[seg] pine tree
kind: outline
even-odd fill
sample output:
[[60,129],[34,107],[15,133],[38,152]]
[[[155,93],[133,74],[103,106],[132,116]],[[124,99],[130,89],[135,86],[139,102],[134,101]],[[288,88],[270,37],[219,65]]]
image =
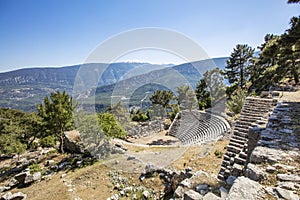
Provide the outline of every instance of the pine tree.
[[199,110],[203,110],[207,108],[211,107],[211,98],[210,94],[207,90],[207,85],[205,80],[203,77],[198,83],[195,90],[195,93],[198,103]]
[[242,44],[238,44],[233,50],[228,60],[226,61],[227,65],[225,68],[225,73],[227,80],[228,78],[229,83],[234,85],[236,84],[240,86],[242,88],[244,88],[248,78],[248,73],[250,66],[251,68],[252,63],[251,59],[252,59],[254,51],[254,49],[249,46],[245,44],[241,45]]
[[59,148],[60,152],[64,153],[64,146],[63,142],[64,132],[74,129],[74,109],[76,108],[76,104],[72,98],[64,91],[62,94],[59,90],[55,93],[51,92],[50,97],[45,97],[43,104],[37,104],[38,115],[43,119],[43,126],[46,136],[51,135],[55,135],[59,139],[60,143]]

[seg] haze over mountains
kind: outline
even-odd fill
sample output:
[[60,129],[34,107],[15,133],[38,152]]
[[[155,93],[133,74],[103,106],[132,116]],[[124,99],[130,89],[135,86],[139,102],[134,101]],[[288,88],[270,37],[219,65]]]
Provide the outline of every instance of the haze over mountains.
[[[122,91],[127,93],[117,95],[125,97],[135,91],[130,92],[123,90],[124,87],[138,89],[147,85],[147,91],[152,92],[151,88],[154,84],[173,89],[180,84],[188,84],[194,87],[201,77],[203,73],[209,69],[217,67],[221,69],[225,67],[227,58],[213,58],[215,59],[204,60],[191,63],[187,63],[175,66],[170,64],[164,65],[144,63],[113,63],[109,65],[101,63],[97,63],[69,66],[58,68],[27,68],[4,73],[0,73],[0,107],[5,107],[22,110],[26,112],[35,110],[36,104],[41,103],[44,97],[50,94],[50,92],[57,90],[66,90],[69,94],[73,94],[74,83],[78,82],[80,70],[85,69],[91,74],[86,74],[85,79],[93,79],[94,76],[97,80],[96,85],[88,87],[93,89],[83,96],[88,97],[92,95],[96,95],[99,104],[101,104],[102,99],[98,97],[110,98],[114,93]],[[89,80],[84,80],[84,85],[89,85]],[[77,99],[83,95],[78,94],[74,97]],[[145,89],[139,92],[144,93]],[[96,77],[101,77],[99,81]],[[102,107],[106,105],[99,105]]]

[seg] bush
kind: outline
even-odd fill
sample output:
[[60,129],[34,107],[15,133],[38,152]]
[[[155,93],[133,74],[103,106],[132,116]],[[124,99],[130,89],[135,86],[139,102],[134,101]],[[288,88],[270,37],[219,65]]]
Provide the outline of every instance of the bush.
[[133,121],[139,122],[143,122],[148,120],[148,116],[142,113],[138,113],[140,114],[134,114],[132,118]]
[[217,150],[214,152],[214,153],[216,157],[221,158],[222,158],[223,154],[221,151]]
[[43,147],[53,147],[57,144],[56,143],[54,136],[49,136],[42,138],[40,141],[40,145]]
[[240,89],[240,90],[237,91],[236,94],[231,97],[231,100],[227,101],[227,106],[228,110],[236,114],[239,114],[241,111],[246,97],[246,93],[245,91]]
[[29,169],[31,174],[32,174],[36,172],[41,172],[43,175],[43,170],[41,168],[39,164],[35,163],[31,165],[30,164]]
[[103,113],[99,115],[99,122],[100,128],[107,137],[112,138],[121,138],[119,139],[125,138],[127,134],[126,133],[122,127],[117,121],[114,115],[110,113]]

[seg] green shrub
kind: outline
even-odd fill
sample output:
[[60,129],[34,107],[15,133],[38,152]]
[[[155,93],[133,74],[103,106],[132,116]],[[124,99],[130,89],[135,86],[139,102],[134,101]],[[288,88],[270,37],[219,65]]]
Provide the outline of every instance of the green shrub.
[[43,170],[41,168],[39,164],[35,163],[31,165],[30,164],[29,169],[31,174],[32,174],[36,172],[41,172],[43,175]]
[[214,153],[216,157],[221,158],[222,158],[223,154],[221,151],[217,150],[214,152]]
[[99,122],[100,128],[107,137],[112,138],[125,138],[127,134],[122,127],[118,122],[113,114],[109,113],[103,113],[99,115]]
[[227,106],[228,110],[236,114],[239,114],[241,112],[246,96],[246,91],[240,89],[240,90],[237,91],[236,94],[231,97],[231,100],[227,101]]
[[42,147],[54,147],[56,143],[54,136],[49,136],[42,138],[40,141],[40,143]]
[[133,121],[139,122],[143,122],[148,120],[148,116],[142,113],[138,113],[140,114],[134,114],[132,118]]

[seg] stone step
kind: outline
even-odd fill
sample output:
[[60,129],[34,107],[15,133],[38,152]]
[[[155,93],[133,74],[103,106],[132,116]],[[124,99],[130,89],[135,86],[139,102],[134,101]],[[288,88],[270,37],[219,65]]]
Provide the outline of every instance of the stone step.
[[244,139],[243,140],[232,138],[230,140],[230,144],[232,142],[243,145],[248,141]]
[[239,121],[239,120],[235,122],[235,125],[246,125],[248,126],[252,123],[244,121]]
[[245,147],[244,146],[244,144],[240,144],[232,141],[230,139],[229,145],[241,148]]
[[269,103],[265,103],[253,102],[246,102],[244,105],[244,107],[255,108],[261,108],[259,107],[264,108],[268,108],[272,106],[273,105]]
[[[250,125],[250,123],[245,124],[239,123],[237,123],[233,126],[236,127],[241,128],[248,129]],[[244,122],[242,121],[236,121],[239,122]]]
[[223,181],[225,180],[223,175],[220,173],[219,173],[217,177],[218,180]]
[[246,163],[246,159],[240,157],[236,157],[235,159],[235,163],[242,165],[244,165]]
[[235,154],[237,153],[233,152],[227,150],[225,155],[228,155],[231,159],[231,157],[235,157],[237,155]]
[[245,133],[234,130],[234,133],[233,134],[241,137],[248,138],[248,137],[247,133]]
[[226,166],[225,167],[229,165],[230,165],[230,161],[226,160],[223,160],[222,165],[222,166]]
[[262,119],[261,115],[260,117],[252,117],[254,116],[249,117],[245,115],[246,116],[240,116],[239,119],[241,121],[250,122],[254,122],[258,120],[262,120]]
[[258,117],[256,118],[261,117],[263,116],[263,115],[259,113],[260,114],[254,113],[242,113],[241,112],[240,117],[242,116],[253,117]]
[[243,171],[244,165],[243,165],[236,163],[232,166],[231,175],[232,175],[237,177],[241,175]]
[[236,126],[235,125],[234,130],[237,131],[245,133],[248,133],[249,129],[249,126],[248,128],[244,128]]
[[230,152],[238,153],[242,151],[242,148],[236,147],[237,146],[227,145],[227,151],[232,151]]
[[266,98],[252,97],[247,97],[246,100],[246,102],[254,102],[258,103],[256,102],[270,103],[270,104],[274,102],[274,100],[272,99]]
[[244,137],[243,137],[236,135],[232,134],[234,135],[232,135],[230,141],[232,139],[240,141],[246,143],[248,140]]
[[231,157],[229,155],[225,154],[224,153],[223,160],[228,160],[229,161]]
[[239,157],[245,159],[247,159],[248,155],[244,152],[240,152]]
[[261,113],[263,110],[264,112],[270,110],[270,106],[260,106],[256,105],[250,106],[251,105],[247,105],[242,108],[242,112],[256,112]]

